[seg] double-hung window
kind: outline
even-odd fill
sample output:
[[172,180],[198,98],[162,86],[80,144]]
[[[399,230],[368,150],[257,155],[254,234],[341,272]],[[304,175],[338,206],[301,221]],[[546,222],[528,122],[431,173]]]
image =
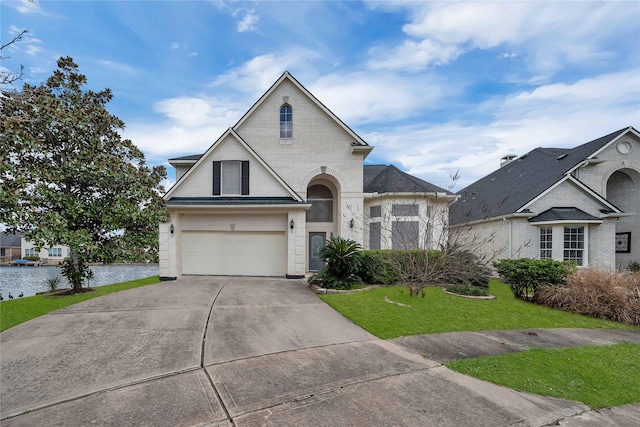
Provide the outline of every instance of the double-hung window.
[[249,195],[249,161],[213,161],[213,195],[225,195],[230,196],[245,195]]
[[566,260],[575,261],[578,266],[582,266],[584,261],[585,237],[585,231],[583,226],[568,226],[564,228],[564,255],[563,259]]

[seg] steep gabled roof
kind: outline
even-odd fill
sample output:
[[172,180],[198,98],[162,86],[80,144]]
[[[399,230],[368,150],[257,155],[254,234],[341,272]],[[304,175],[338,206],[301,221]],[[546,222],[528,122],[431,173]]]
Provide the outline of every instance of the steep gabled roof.
[[203,162],[205,158],[224,142],[227,137],[229,136],[236,140],[239,144],[245,148],[249,154],[253,156],[261,166],[279,182],[282,186],[291,196],[296,201],[301,202],[302,198],[266,163],[252,147],[231,128],[229,128],[217,141],[213,143],[203,155],[185,156],[197,158],[194,165],[175,183],[173,187],[168,190],[164,196],[164,200],[170,200],[173,195],[180,187],[199,166]]
[[517,212],[557,183],[582,164],[586,160],[625,133],[631,130],[635,131],[632,127],[628,127],[576,147],[572,149],[554,148],[537,148],[505,165],[497,170],[456,193],[461,197],[453,206],[451,210],[450,220],[452,224],[457,224],[512,214]]
[[443,193],[451,195],[452,193],[442,188],[401,171],[393,165],[388,166],[380,165],[364,165],[364,193]]
[[351,143],[353,147],[363,147],[359,149],[368,152],[374,148],[369,146],[366,142],[320,101],[286,70],[280,77],[258,100],[240,119],[232,128],[236,131],[262,104],[276,89],[279,86],[286,80],[290,82],[295,86],[332,119],[355,140]]

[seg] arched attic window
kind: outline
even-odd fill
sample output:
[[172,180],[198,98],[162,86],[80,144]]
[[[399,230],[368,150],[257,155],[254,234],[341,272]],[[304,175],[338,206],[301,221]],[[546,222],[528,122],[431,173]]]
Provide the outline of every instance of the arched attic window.
[[280,109],[280,139],[287,138],[292,138],[292,108],[289,104],[284,104]]

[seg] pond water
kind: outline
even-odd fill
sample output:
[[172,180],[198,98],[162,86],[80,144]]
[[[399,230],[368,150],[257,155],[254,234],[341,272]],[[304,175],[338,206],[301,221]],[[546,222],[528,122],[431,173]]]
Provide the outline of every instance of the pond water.
[[[69,287],[67,280],[62,276],[60,267],[52,266],[31,267],[27,266],[0,266],[0,292],[6,302],[10,292],[15,299],[22,291],[25,296],[32,296],[39,292],[49,290],[46,279],[52,277],[60,276],[61,280],[59,287],[64,288]],[[100,265],[90,266],[94,276],[89,281],[89,287],[94,287],[129,281],[158,275],[158,264],[135,264],[129,265],[117,264],[115,265]]]

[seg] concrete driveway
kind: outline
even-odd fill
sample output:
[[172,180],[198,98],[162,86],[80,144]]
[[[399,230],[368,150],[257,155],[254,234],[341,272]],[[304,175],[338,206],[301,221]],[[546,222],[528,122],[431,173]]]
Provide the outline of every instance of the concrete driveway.
[[191,277],[100,297],[35,319],[0,333],[0,414],[3,426],[82,426],[86,425],[207,426],[301,425],[318,426],[361,426],[384,425],[407,426],[477,426],[544,425],[589,409],[583,404],[519,392],[460,375],[396,343],[377,339],[324,304],[302,281],[255,278],[215,277]]

